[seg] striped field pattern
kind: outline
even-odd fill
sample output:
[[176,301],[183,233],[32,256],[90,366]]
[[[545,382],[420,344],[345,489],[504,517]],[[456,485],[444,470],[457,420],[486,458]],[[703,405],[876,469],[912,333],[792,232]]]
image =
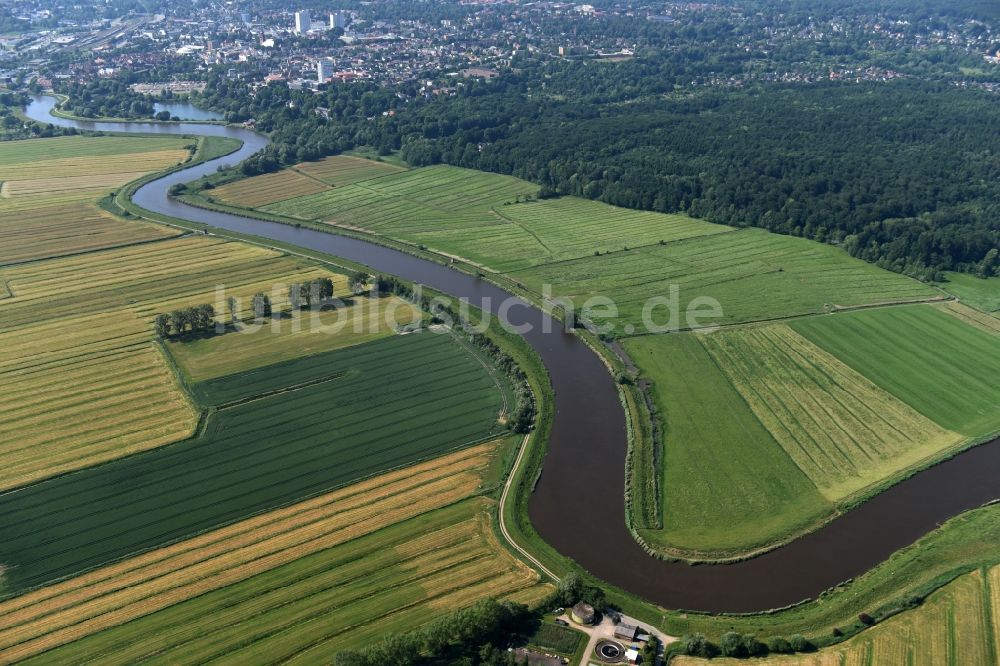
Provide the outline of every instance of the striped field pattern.
[[[7,601],[0,604],[0,662],[21,659],[156,612],[195,597],[244,583],[249,587],[293,561],[319,553],[317,559],[328,558],[351,541],[456,502],[474,492],[496,447],[492,441],[396,472],[381,475],[355,485],[249,519],[88,573]],[[416,565],[430,536],[399,546],[399,552]],[[485,551],[482,541],[472,546],[481,557],[492,557],[502,570],[516,573],[519,567]],[[458,530],[465,542],[478,530],[470,530],[467,517],[444,532]],[[500,585],[512,592],[520,588],[512,577],[506,584],[501,575]],[[534,576],[524,571],[515,578],[531,585]],[[238,618],[240,613],[250,613],[229,609],[230,618]],[[239,630],[233,627],[233,637],[239,637]]]
[[254,370],[194,386],[195,393],[207,405],[216,405],[197,438],[58,477],[0,496],[0,561],[7,570],[0,582],[0,593],[21,593],[29,589],[265,511],[329,491],[374,474],[404,466],[484,440],[504,431],[498,424],[502,404],[495,380],[475,358],[448,335],[426,333],[392,337],[355,347]]
[[[46,477],[184,439],[192,434],[198,417],[161,354],[151,341],[150,321],[157,313],[206,302],[224,313],[225,303],[216,303],[215,284],[226,284],[227,294],[239,297],[242,315],[249,315],[250,297],[255,291],[271,292],[272,286],[331,275],[318,267],[251,246],[197,236],[0,268],[0,279],[13,296],[0,299],[0,376],[7,397],[0,419],[0,447],[6,462],[0,474],[0,489],[11,488]],[[275,295],[275,309],[284,307],[284,287]],[[334,276],[340,294],[347,289],[345,276]]]
[[[1000,618],[997,601],[1000,596],[1000,567],[987,570],[978,570],[958,578],[930,596],[919,608],[904,612],[881,623],[840,644],[813,653],[790,656],[773,656],[753,662],[762,666],[856,666],[908,664],[914,666],[990,666],[997,663]],[[673,662],[683,666],[700,666],[708,664],[731,666],[746,663],[745,660],[717,659],[709,661],[680,656]]]
[[719,367],[723,369],[756,415],[796,464],[816,485],[828,500],[835,501],[917,463],[962,441],[963,436],[945,430],[784,325],[729,330],[700,337]]
[[165,227],[115,218],[98,207],[95,202],[110,191],[149,172],[166,168],[186,159],[190,153],[185,146],[190,140],[174,138],[115,138],[108,142],[81,137],[58,138],[3,142],[0,146],[0,232],[5,241],[0,246],[0,264],[50,257],[174,236],[178,233]]

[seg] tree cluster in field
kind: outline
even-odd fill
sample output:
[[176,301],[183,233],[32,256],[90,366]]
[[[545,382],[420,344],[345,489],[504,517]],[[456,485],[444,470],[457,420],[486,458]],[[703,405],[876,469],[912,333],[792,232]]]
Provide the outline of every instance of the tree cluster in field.
[[487,598],[478,602],[472,607],[441,616],[422,629],[406,634],[388,636],[378,643],[360,651],[343,651],[336,654],[333,660],[334,666],[410,666],[441,663],[474,666],[512,666],[518,663],[506,648],[537,620],[536,616],[521,604]]
[[760,657],[769,654],[786,654],[808,652],[815,649],[811,642],[801,635],[796,634],[787,639],[780,637],[774,637],[763,643],[752,634],[743,634],[731,631],[723,634],[718,645],[710,641],[703,635],[698,633],[684,635],[670,647],[670,653],[705,658],[713,658],[719,656],[738,658]]
[[543,606],[552,608],[559,607],[569,607],[581,601],[591,605],[597,612],[601,612],[607,605],[606,594],[602,588],[588,583],[577,572],[570,572],[561,579],[553,593],[544,601]]
[[154,319],[154,331],[159,338],[179,337],[189,333],[210,332],[214,330],[215,324],[215,311],[213,306],[209,304],[201,305],[159,314]]
[[334,290],[333,281],[329,278],[320,278],[303,283],[296,283],[289,286],[288,293],[288,301],[293,310],[307,309],[315,305],[327,303],[333,298]]

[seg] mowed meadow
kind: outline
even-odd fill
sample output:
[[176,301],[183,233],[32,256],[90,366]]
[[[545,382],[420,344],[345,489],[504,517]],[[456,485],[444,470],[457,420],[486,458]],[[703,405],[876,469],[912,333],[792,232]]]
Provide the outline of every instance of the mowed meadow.
[[[722,306],[723,317],[711,323],[736,323],[824,312],[861,305],[941,299],[942,293],[916,281],[855,260],[831,246],[750,229],[734,229],[682,215],[630,210],[574,197],[537,200],[538,186],[515,178],[441,165],[408,170],[351,156],[336,156],[276,173],[238,181],[201,194],[231,205],[253,208],[292,219],[315,220],[394,238],[467,260],[505,275],[540,293],[544,285],[551,285],[553,295],[570,299],[579,309],[590,296],[611,297],[619,308],[615,333],[628,335],[625,325],[641,333],[643,304],[652,296],[669,296],[671,284],[680,287],[681,308],[700,296],[716,298]],[[326,180],[305,175],[332,172],[340,174]]]
[[[854,259],[837,247],[755,229],[735,229],[676,214],[628,210],[574,197],[538,199],[538,186],[510,177],[441,165],[405,170],[351,156],[337,156],[204,191],[203,195],[277,215],[358,229],[466,259],[538,293],[569,299],[579,313],[591,297],[610,297],[616,311],[597,320],[619,338],[648,386],[662,427],[649,464],[636,471],[636,483],[658,492],[640,494],[633,521],[644,540],[675,555],[705,558],[740,556],[806,531],[895,479],[1000,429],[993,368],[999,320],[990,311],[951,301],[943,290]],[[976,303],[992,305],[990,282],[956,275],[950,285]],[[707,298],[719,303],[719,316],[698,322],[685,321],[687,306]],[[649,335],[648,323],[660,330],[701,325],[726,327],[713,335]],[[896,311],[921,314],[909,325],[861,325],[861,321],[892,321]],[[295,187],[269,189],[270,201],[252,192],[253,182],[265,189],[280,179],[294,180]],[[964,387],[939,400],[942,389],[964,381]],[[652,297],[665,297],[669,303],[647,309]],[[986,357],[978,369],[965,366]]]
[[119,562],[0,603],[0,661],[21,660],[39,654],[39,663],[82,663],[98,658],[104,663],[132,663],[143,658],[167,663],[199,663],[232,653],[236,663],[268,663],[303,652],[301,660],[327,662],[336,650],[361,646],[388,631],[405,631],[429,621],[431,613],[459,608],[487,595],[530,603],[548,593],[535,574],[497,545],[487,518],[493,501],[472,497],[481,487],[485,471],[494,464],[498,443],[491,441],[275,510]]
[[68,136],[26,141],[8,141],[0,143],[0,232],[5,240],[0,247],[0,265],[128,244],[146,240],[156,240],[178,234],[168,228],[118,219],[100,208],[96,201],[120,186],[149,172],[161,170],[189,159],[195,140],[173,137],[96,137]]
[[[66,218],[66,241],[50,256],[47,235],[24,234],[25,260],[0,266],[0,371],[6,395],[0,430],[5,463],[0,485],[0,661],[129,663],[154,658],[170,663],[200,663],[214,655],[249,664],[294,659],[328,663],[337,650],[364,645],[388,632],[415,629],[436,616],[490,596],[533,604],[552,589],[503,548],[493,533],[494,493],[516,444],[505,424],[512,393],[503,374],[448,330],[406,332],[398,327],[421,320],[422,313],[403,299],[353,294],[346,277],[302,257],[209,236],[179,235],[159,226],[105,216],[110,228],[132,230],[122,243],[72,242],[105,189],[75,188],[75,192],[78,227]],[[57,158],[47,139],[17,142],[10,160],[42,160],[62,160],[68,174],[106,161],[119,186],[136,173],[112,170],[138,143],[80,138],[60,146]],[[215,304],[217,320],[230,322],[227,297],[235,297],[238,326],[223,333],[155,340],[151,322],[156,315],[205,303]],[[337,307],[292,312],[286,287],[331,278]],[[251,295],[269,293],[274,315],[259,328],[252,324]],[[144,169],[168,167],[187,156],[187,150],[157,164],[134,161]],[[9,200],[32,196],[25,186]]]
[[[809,527],[883,483],[1000,431],[1000,389],[994,379],[1000,371],[1000,334],[967,324],[955,311],[956,303],[879,308],[790,320],[786,323],[727,328],[709,334],[693,333],[632,338],[624,346],[652,384],[654,400],[665,425],[660,476],[662,525],[641,524],[640,534],[653,545],[691,554],[720,554],[763,545]],[[723,412],[727,419],[712,418]]]
[[[918,608],[901,613],[837,645],[821,649],[814,653],[783,656],[777,654],[751,662],[763,666],[851,666],[908,664],[914,666],[989,666],[997,663],[1000,643],[1000,567],[980,569],[961,576],[934,593]],[[706,660],[689,657],[678,657],[670,663],[682,666],[726,665],[746,664],[746,660],[721,658]]]
[[197,412],[177,382],[159,346],[152,340],[150,320],[158,313],[216,300],[215,285],[225,285],[228,294],[238,297],[248,315],[250,298],[255,291],[270,291],[273,284],[304,281],[330,272],[271,251],[205,237],[189,237],[153,242],[0,268],[0,277],[13,295],[0,301],[0,375],[8,392],[6,408],[0,418],[0,437],[7,462],[0,474],[0,488],[9,488],[48,476],[159,446],[191,436],[197,423]]

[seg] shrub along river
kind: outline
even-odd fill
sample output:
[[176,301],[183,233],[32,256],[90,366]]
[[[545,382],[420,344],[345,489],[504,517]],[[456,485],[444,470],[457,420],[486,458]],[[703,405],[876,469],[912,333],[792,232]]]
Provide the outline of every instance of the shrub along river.
[[[595,353],[575,336],[552,324],[549,334],[542,331],[547,315],[522,300],[506,314],[511,325],[531,324],[532,330],[523,336],[543,359],[555,392],[554,419],[542,474],[528,505],[533,526],[545,541],[601,579],[669,608],[722,612],[753,612],[785,606],[811,597],[836,584],[863,573],[951,517],[1000,497],[1000,440],[979,446],[915,475],[805,537],[756,558],[734,564],[697,566],[654,559],[644,552],[626,529],[624,495],[627,442],[624,414],[612,376]],[[121,123],[77,121],[50,116],[55,99],[37,96],[25,111],[32,119],[61,126],[114,132],[229,136],[244,141],[242,149],[233,154],[170,174],[139,188],[133,200],[145,209],[222,229],[252,235],[339,256],[429,287],[496,313],[501,303],[513,296],[490,283],[449,267],[362,240],[192,207],[167,197],[170,186],[214,172],[220,164],[233,165],[267,145],[267,138],[247,129],[217,125],[174,123]]]

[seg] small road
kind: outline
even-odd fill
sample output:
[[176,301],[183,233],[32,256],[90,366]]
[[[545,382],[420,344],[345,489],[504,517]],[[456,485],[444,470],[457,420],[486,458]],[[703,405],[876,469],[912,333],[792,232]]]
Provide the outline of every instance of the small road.
[[520,554],[522,558],[529,562],[555,582],[559,582],[559,577],[546,567],[536,558],[514,540],[508,530],[504,520],[504,511],[516,474],[520,467],[528,445],[528,440],[532,433],[527,433],[523,439],[516,459],[505,483],[500,500],[498,520],[502,535],[507,542]]

